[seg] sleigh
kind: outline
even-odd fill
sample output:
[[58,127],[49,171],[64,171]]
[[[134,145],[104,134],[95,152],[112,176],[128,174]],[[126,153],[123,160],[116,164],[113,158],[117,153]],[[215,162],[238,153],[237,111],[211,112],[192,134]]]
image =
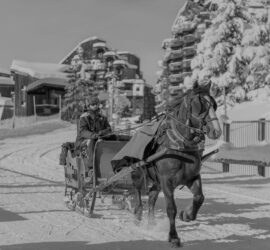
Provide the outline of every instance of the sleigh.
[[[113,204],[117,204],[122,209],[133,210],[133,203],[135,190],[131,178],[132,171],[145,168],[152,162],[165,158],[178,158],[188,162],[193,162],[194,160],[191,155],[186,154],[183,152],[171,149],[165,149],[157,153],[150,156],[144,160],[129,164],[117,172],[113,171],[111,164],[111,161],[115,154],[121,150],[126,145],[127,141],[112,141],[98,140],[95,145],[93,159],[93,168],[88,169],[88,159],[81,155],[73,156],[70,150],[67,152],[66,161],[64,166],[65,178],[65,203],[69,209],[79,211],[89,217],[93,216],[96,199],[98,198],[102,200],[107,196],[111,196],[112,202]],[[213,151],[203,157],[203,161],[205,160],[218,151]],[[145,183],[143,193],[147,195],[147,181],[145,177]]]

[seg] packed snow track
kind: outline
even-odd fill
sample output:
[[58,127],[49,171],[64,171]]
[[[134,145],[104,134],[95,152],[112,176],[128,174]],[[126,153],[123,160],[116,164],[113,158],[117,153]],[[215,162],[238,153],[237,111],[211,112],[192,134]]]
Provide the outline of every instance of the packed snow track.
[[[76,129],[72,124],[70,127],[56,130],[46,134],[0,140],[0,249],[103,249],[169,249],[169,244],[167,243],[168,223],[163,195],[160,195],[156,209],[157,225],[150,227],[147,223],[147,204],[145,204],[145,211],[143,221],[138,224],[128,211],[121,210],[111,204],[110,197],[105,198],[105,205],[97,201],[94,218],[87,218],[77,213],[68,210],[63,202],[64,188],[64,173],[63,166],[58,165],[61,143],[68,141],[74,141]],[[195,222],[187,223],[177,220],[177,229],[183,245],[187,249],[201,249],[205,247],[209,249],[253,249],[268,249],[270,241],[270,199],[269,192],[270,188],[269,179],[253,176],[237,176],[215,172],[205,165],[203,171],[203,186],[206,200]],[[190,192],[185,188],[181,190],[177,190],[175,194],[179,210],[190,203],[192,197]]]

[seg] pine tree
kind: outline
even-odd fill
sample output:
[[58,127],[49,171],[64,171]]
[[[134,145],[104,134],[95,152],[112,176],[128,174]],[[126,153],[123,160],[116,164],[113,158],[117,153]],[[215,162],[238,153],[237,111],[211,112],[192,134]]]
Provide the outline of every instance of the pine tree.
[[192,61],[191,65],[193,72],[191,78],[186,80],[185,84],[193,84],[196,80],[201,85],[206,84],[211,80],[213,93],[217,98],[220,105],[223,101],[222,95],[224,88],[228,94],[240,83],[239,71],[238,70],[241,66],[240,60],[238,60],[237,50],[241,47],[245,23],[246,24],[250,19],[244,0],[212,0],[212,4],[217,4],[218,8],[215,16],[212,20],[212,25],[206,30],[202,40],[198,45],[197,50],[197,54]]
[[81,114],[89,104],[89,102],[94,95],[94,91],[93,82],[89,80],[85,80],[80,79],[72,81],[67,85],[65,94],[64,99],[63,118],[67,120],[73,120],[78,119]]
[[262,87],[266,84],[270,84],[270,24],[267,17],[263,14],[255,19],[251,25],[244,33],[242,45],[243,45],[241,59],[245,63],[246,67],[246,82],[245,87],[246,91],[253,90]]

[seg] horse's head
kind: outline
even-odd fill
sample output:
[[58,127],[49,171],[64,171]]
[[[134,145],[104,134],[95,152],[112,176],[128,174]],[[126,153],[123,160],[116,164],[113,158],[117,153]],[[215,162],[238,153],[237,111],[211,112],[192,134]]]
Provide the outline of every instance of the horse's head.
[[186,111],[191,114],[189,120],[190,126],[194,127],[198,129],[203,130],[210,139],[217,139],[221,136],[222,132],[218,119],[215,112],[217,108],[216,102],[209,92],[209,88],[201,88],[199,87],[194,89],[187,95],[186,100],[190,104],[187,104],[187,109],[191,109]]
[[220,137],[222,132],[215,112],[217,108],[217,105],[214,99],[209,92],[209,88],[198,87],[188,91],[183,95],[173,102],[169,107],[167,115],[170,119],[170,123],[172,128],[172,132],[181,140],[190,145],[198,143],[204,139],[204,133],[211,139],[216,139]]

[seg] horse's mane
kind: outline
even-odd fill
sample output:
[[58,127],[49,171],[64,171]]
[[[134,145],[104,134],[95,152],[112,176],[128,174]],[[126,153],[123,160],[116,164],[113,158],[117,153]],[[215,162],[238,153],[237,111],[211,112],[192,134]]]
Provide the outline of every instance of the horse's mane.
[[182,104],[183,101],[185,96],[189,95],[191,93],[195,94],[204,93],[204,92],[209,94],[209,89],[206,87],[201,86],[197,86],[193,88],[188,90],[184,93],[182,93],[174,97],[166,106],[166,110],[171,111]]

